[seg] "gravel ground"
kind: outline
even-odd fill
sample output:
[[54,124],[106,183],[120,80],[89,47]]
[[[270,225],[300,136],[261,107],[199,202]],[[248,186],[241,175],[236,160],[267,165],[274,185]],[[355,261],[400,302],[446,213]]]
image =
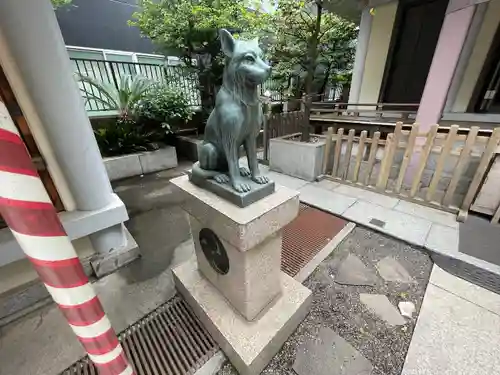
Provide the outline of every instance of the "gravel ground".
[[[429,256],[419,249],[376,232],[357,226],[328,258],[324,260],[311,276],[303,284],[311,289],[314,297],[310,313],[288,340],[263,372],[263,374],[296,374],[292,368],[297,348],[308,337],[315,336],[319,328],[323,326],[331,328],[346,340],[372,363],[373,367],[372,375],[400,375],[416,322],[417,314],[403,326],[390,327],[384,322],[366,310],[359,300],[359,293],[384,294],[396,308],[400,301],[410,301],[415,304],[417,313],[419,312],[432,267],[432,263]],[[386,256],[394,257],[408,272],[416,282],[408,284],[401,284],[393,282],[385,282],[380,276],[375,286],[351,286],[339,285],[333,281],[333,276],[341,263],[349,253],[355,255],[377,275],[375,264]],[[227,362],[217,375],[230,375],[237,374],[236,370]]]

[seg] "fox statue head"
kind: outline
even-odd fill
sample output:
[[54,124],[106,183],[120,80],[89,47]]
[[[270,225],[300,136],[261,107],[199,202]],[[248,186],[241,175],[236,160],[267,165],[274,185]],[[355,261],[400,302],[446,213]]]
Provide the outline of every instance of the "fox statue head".
[[219,33],[221,41],[222,50],[226,57],[224,72],[224,84],[233,90],[237,91],[253,89],[264,82],[270,75],[271,67],[262,60],[263,53],[259,46],[257,38],[250,40],[244,40],[234,39],[232,35],[225,29],[221,29]]

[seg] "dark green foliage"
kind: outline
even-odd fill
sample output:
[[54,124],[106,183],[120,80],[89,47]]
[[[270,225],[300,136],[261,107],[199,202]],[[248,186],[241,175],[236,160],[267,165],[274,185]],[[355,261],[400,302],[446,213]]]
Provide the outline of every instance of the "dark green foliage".
[[54,9],[71,4],[72,0],[51,0],[52,6],[53,4]]
[[194,112],[188,101],[182,92],[172,90],[167,87],[158,85],[153,87],[139,99],[127,113],[133,113],[133,117],[121,117],[116,121],[109,122],[105,127],[95,130],[96,139],[103,156],[115,156],[158,149],[158,143],[168,143],[168,139],[173,136],[176,130],[190,119]]
[[[330,2],[322,0],[308,2],[296,0],[279,0],[277,12],[273,14],[272,27],[274,38],[270,45],[268,53],[273,65],[273,78],[282,83],[284,90],[289,90],[293,96],[300,97],[302,92],[310,94],[316,92],[324,92],[326,85],[345,81],[339,80],[341,74],[345,79],[347,74],[352,68],[355,50],[356,25],[332,13],[324,11],[323,5]],[[289,81],[293,76],[298,83],[295,87],[289,87]]]
[[147,129],[165,134],[170,134],[175,132],[184,124],[189,121],[194,113],[193,108],[189,103],[187,99],[183,93],[177,90],[173,90],[164,86],[156,86],[145,95],[139,102],[135,110],[138,122],[145,125]]
[[158,133],[146,130],[143,125],[138,125],[135,121],[128,119],[110,122],[107,126],[94,131],[97,142],[103,156],[115,156],[129,154],[144,151],[150,151],[158,149],[158,145],[155,143],[159,141]]
[[225,28],[233,32],[252,35],[262,30],[268,23],[270,16],[266,13],[249,10],[250,2],[245,0],[139,0],[140,11],[135,13],[130,24],[139,28],[142,34],[150,38],[161,51],[175,53],[183,61],[186,78],[196,76],[199,86],[203,110],[209,113],[214,103],[216,88],[221,85],[224,58],[220,50],[220,43],[218,39],[218,32],[221,28]]

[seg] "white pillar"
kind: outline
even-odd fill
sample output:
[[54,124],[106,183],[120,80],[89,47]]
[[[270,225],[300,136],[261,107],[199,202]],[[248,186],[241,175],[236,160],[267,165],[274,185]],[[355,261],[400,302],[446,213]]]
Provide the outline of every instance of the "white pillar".
[[0,2],[0,27],[22,75],[25,84],[45,128],[48,137],[72,192],[79,210],[94,210],[102,208],[111,202],[112,191],[92,129],[84,107],[84,103],[76,83],[69,58],[50,0],[6,0]]
[[[73,75],[73,71],[65,45],[50,0],[1,0],[0,5],[0,30],[9,47],[13,59],[17,65],[28,93],[42,123],[48,139],[76,203],[76,210],[89,211],[102,209],[113,201],[112,189],[86,112],[81,94]],[[123,226],[119,224],[95,233],[89,236],[98,254],[109,254],[111,250],[118,250],[126,244]]]
[[349,103],[358,103],[362,84],[366,58],[369,42],[372,22],[372,18],[369,7],[365,7],[362,12],[357,41],[357,44],[351,84],[349,96]]

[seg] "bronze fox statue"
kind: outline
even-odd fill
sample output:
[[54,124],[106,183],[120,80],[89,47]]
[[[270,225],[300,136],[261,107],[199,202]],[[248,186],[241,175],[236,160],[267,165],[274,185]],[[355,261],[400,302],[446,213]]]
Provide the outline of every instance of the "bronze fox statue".
[[[263,53],[258,44],[258,40],[236,40],[227,30],[223,29],[219,33],[223,53],[226,55],[223,77],[223,83],[216,97],[215,106],[208,119],[205,131],[203,143],[198,147],[198,155],[199,161],[193,165],[192,174],[204,178],[212,178],[220,184],[230,183],[235,190],[241,193],[249,191],[251,187],[244,177],[249,177],[257,183],[262,184],[269,182],[268,178],[260,174],[257,158],[256,139],[260,131],[264,117],[258,93],[258,86],[264,82],[270,75],[271,67],[262,60]],[[238,166],[239,150],[241,146],[245,148],[249,169]]]

